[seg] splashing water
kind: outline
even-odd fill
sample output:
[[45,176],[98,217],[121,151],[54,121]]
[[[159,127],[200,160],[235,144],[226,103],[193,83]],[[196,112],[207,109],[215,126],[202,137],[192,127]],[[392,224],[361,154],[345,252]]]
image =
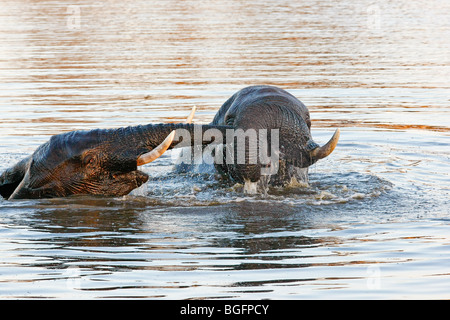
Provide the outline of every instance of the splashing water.
[[184,121],[193,105],[199,106],[193,123],[210,123],[221,104],[239,89],[249,85],[268,84],[282,87],[300,99],[310,109],[313,139],[322,146],[338,126],[342,136],[333,154],[309,168],[308,185],[300,178],[283,188],[269,188],[252,196],[242,193],[244,186],[218,180],[212,171],[175,174],[167,155],[144,168],[151,179],[128,196],[118,198],[84,197],[15,201],[0,200],[0,298],[61,298],[278,299],[318,298],[361,299],[449,298],[450,134],[449,82],[450,60],[450,4],[447,0],[413,1],[261,1],[154,1],[150,0],[93,2],[89,0],[65,1],[14,1],[2,4],[0,27],[0,172],[31,153],[52,135],[73,130],[118,127],[149,123]]

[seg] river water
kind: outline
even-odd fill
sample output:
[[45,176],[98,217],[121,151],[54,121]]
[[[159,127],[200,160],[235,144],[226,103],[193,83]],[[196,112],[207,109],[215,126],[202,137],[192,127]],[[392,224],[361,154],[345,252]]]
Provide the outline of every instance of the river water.
[[0,298],[65,298],[260,299],[411,299],[450,298],[450,4],[447,0],[379,1],[216,1],[146,1],[48,1],[19,0],[0,2],[0,172],[9,167],[56,134],[68,131],[184,120],[193,105],[199,107],[193,123],[209,123],[222,103],[242,87],[258,84],[278,85],[292,93],[307,105],[311,113],[313,138],[321,144],[327,141],[337,127],[341,128],[341,140],[333,154],[310,168],[310,187],[271,189],[267,195],[243,196],[241,186],[219,183],[211,173],[175,175],[170,152],[144,168],[152,180],[130,195],[121,198],[75,197],[63,199],[7,201],[0,198]]

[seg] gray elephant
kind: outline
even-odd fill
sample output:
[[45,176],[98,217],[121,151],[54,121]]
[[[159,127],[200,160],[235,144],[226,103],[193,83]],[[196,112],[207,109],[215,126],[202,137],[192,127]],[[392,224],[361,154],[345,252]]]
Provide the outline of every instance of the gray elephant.
[[[226,143],[218,145],[225,147],[213,150],[212,156],[215,160],[215,167],[222,176],[229,178],[233,181],[244,184],[244,192],[248,193],[265,192],[268,186],[282,186],[296,182],[307,182],[307,175],[308,167],[320,159],[327,157],[336,147],[340,132],[338,128],[331,139],[323,147],[314,142],[311,136],[311,122],[309,112],[305,105],[295,97],[286,91],[277,87],[261,85],[247,87],[239,91],[229,98],[221,107],[210,124],[212,126],[232,126],[235,138],[228,137]],[[177,168],[181,171],[192,170],[194,166],[183,164]],[[244,150],[243,157],[244,161],[239,161],[239,149]],[[276,133],[275,135],[269,134],[269,130]],[[267,155],[264,160],[261,154]],[[267,161],[269,156],[271,161]]]
[[[121,196],[127,194],[147,181],[149,176],[137,168],[158,158],[167,150],[177,146],[174,140],[177,130],[191,132],[191,138],[183,142],[192,145],[211,142],[209,141],[194,141],[194,131],[204,132],[212,127],[189,124],[193,116],[194,109],[185,124],[153,124],[114,129],[99,129],[87,131],[74,131],[52,136],[49,141],[38,147],[35,152],[4,172],[0,176],[0,195],[6,199],[27,199],[61,197],[73,195],[87,195]],[[221,130],[225,132],[226,127],[214,126],[214,130]]]
[[52,136],[50,140],[39,147],[35,152],[4,172],[0,176],[0,195],[6,199],[12,199],[62,197],[73,195],[85,195],[121,196],[127,194],[147,181],[149,176],[136,168],[158,158],[168,149],[186,146],[202,151],[213,142],[217,147],[212,149],[215,166],[219,173],[235,182],[244,183],[246,193],[256,193],[258,186],[264,193],[268,185],[286,185],[295,180],[304,180],[308,166],[329,155],[336,147],[339,137],[339,128],[327,144],[321,147],[312,140],[310,130],[311,124],[307,108],[296,98],[282,89],[270,86],[254,86],[242,89],[225,102],[209,125],[195,125],[189,124],[193,116],[193,111],[185,124],[153,124],[122,128],[84,131],[75,131]]

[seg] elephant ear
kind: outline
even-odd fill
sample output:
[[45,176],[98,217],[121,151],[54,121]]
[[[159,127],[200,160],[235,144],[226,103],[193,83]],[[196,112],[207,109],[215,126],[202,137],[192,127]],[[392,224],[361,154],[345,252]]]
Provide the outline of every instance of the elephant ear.
[[29,165],[31,161],[31,155],[18,163],[14,166],[10,168],[3,172],[0,176],[0,194],[3,198],[7,199],[11,196],[22,181],[28,169]]

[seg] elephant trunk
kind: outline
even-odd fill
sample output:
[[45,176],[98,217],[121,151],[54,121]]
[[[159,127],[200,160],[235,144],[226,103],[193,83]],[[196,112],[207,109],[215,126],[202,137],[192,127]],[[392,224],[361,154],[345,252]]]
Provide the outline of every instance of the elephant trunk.
[[180,123],[178,124],[150,124],[118,129],[119,130],[126,130],[122,137],[118,143],[125,143],[129,148],[134,150],[135,155],[138,166],[148,163],[156,159],[163,154],[166,150],[179,147],[202,145],[208,144],[214,141],[214,135],[206,135],[212,138],[206,138],[205,132],[210,129],[214,129],[224,137],[226,136],[226,129],[232,128],[228,126],[206,125],[198,125],[192,124]]
[[[164,140],[161,144],[159,144],[156,148],[149,152],[139,156],[137,159],[137,166],[140,166],[151,162],[158,158],[169,148],[172,143],[175,136],[175,131],[172,131]],[[187,118],[185,123],[191,123],[194,116],[196,110],[196,106],[194,106],[191,112]]]

